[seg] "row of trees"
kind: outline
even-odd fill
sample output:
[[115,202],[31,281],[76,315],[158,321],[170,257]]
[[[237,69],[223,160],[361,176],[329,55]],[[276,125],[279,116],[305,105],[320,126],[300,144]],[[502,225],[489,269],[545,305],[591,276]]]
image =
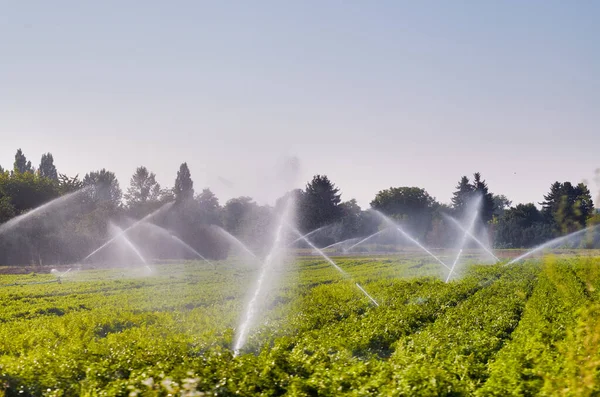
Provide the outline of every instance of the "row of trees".
[[590,191],[586,185],[582,183],[574,185],[569,182],[555,182],[541,204],[542,208],[540,211],[533,203],[519,204],[506,210],[503,216],[493,222],[496,229],[496,245],[503,247],[530,247],[541,243],[551,238],[564,234],[571,233],[584,228],[589,225],[598,223],[600,217],[595,211]]
[[[124,194],[114,173],[105,169],[87,173],[80,179],[78,175],[71,177],[58,173],[51,153],[43,154],[36,169],[19,148],[11,171],[0,168],[0,224],[61,196],[68,204],[54,207],[50,212],[23,222],[12,233],[0,233],[0,263],[59,262],[79,260],[110,236],[111,223],[125,227],[132,222],[154,213],[152,222],[173,233],[209,258],[221,258],[228,254],[229,245],[219,232],[219,226],[257,251],[269,246],[276,213],[287,198],[293,197],[297,207],[297,224],[303,233],[323,227],[323,233],[315,234],[314,240],[322,246],[353,237],[369,235],[381,228],[381,219],[372,211],[361,209],[355,200],[342,201],[340,189],[325,175],[315,175],[304,188],[291,191],[277,201],[274,207],[259,204],[249,197],[234,198],[221,205],[217,197],[207,188],[196,194],[190,171],[186,163],[181,164],[171,189],[161,187],[153,173],[143,166],[137,168]],[[417,187],[391,187],[378,192],[370,204],[372,208],[398,221],[418,239],[434,247],[452,246],[458,233],[443,214],[447,214],[464,221],[472,211],[469,206],[477,196],[481,201],[479,213],[481,223],[492,233],[495,247],[529,247],[558,235],[575,231],[597,221],[590,192],[585,184],[553,183],[539,210],[534,203],[513,205],[505,196],[491,193],[486,182],[478,172],[471,179],[466,176],[461,177],[449,205],[440,203],[425,190]],[[175,203],[164,211],[157,211],[171,202]],[[152,242],[148,250],[157,249]],[[145,236],[138,236],[143,243]]]

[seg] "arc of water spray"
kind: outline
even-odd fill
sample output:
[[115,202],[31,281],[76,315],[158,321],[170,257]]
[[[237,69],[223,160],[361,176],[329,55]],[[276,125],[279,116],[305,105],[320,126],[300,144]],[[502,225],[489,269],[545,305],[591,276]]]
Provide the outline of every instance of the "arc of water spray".
[[414,244],[424,251],[433,258],[439,263],[446,268],[449,269],[451,268],[447,265],[439,258],[431,252],[424,246],[411,236],[407,233],[397,224],[391,219],[379,211],[374,209],[370,209],[373,211],[387,223],[393,226],[406,238]]
[[406,238],[416,245],[432,257],[443,266],[448,269],[450,270],[450,267],[444,263],[441,259],[431,252],[415,239],[398,226],[397,225],[397,230]]
[[11,219],[3,224],[0,224],[0,234],[28,218],[41,214],[48,209],[53,206],[68,200],[90,189],[92,186],[88,186],[73,192],[62,196],[42,205],[23,214]]
[[202,255],[196,250],[188,244],[182,240],[170,231],[157,225],[150,223],[146,221],[143,225],[150,227],[166,236],[168,236],[174,240],[199,258],[203,260],[213,267],[216,268],[214,264]]
[[141,219],[137,221],[130,226],[123,230],[118,234],[114,236],[102,245],[88,255],[84,258],[83,258],[82,262],[84,262],[88,259],[107,246],[113,242],[122,235],[124,235],[129,231],[143,223],[146,222],[154,216],[163,210],[172,206],[174,202],[170,202],[165,204],[155,211],[147,215]]
[[331,244],[321,249],[323,249],[323,250],[331,248],[336,247],[336,246],[355,241],[361,239],[361,237],[354,237],[356,238],[351,238],[338,242]]
[[242,242],[237,238],[227,231],[221,227],[216,225],[211,225],[211,227],[213,227],[217,229],[217,231],[223,235],[228,238],[241,248],[244,252],[248,253],[251,256],[256,259],[258,259],[257,255],[253,252]]
[[569,234],[564,236],[553,239],[536,247],[505,264],[504,266],[510,265],[522,260],[531,255],[544,249],[560,243],[574,237],[589,231],[594,230],[600,226],[600,225],[594,225],[586,228]]
[[234,345],[234,356],[238,355],[240,350],[245,343],[248,336],[249,330],[256,313],[258,304],[258,300],[262,293],[265,279],[273,265],[273,260],[279,248],[286,217],[289,213],[292,203],[289,199],[280,222],[277,229],[274,242],[271,250],[267,256],[261,268],[260,272],[254,292],[246,308],[244,319],[242,323]]
[[216,268],[216,265],[210,261],[196,250],[188,244],[186,243],[178,237],[173,234],[171,234],[172,239],[173,239],[182,245],[191,252],[206,262],[214,268]]
[[117,234],[118,238],[122,239],[127,245],[139,258],[144,264],[147,269],[151,271],[152,270],[149,266],[146,260],[141,253],[129,239],[128,240],[124,233],[122,229],[115,225],[111,223],[111,225],[117,232]]
[[[306,242],[309,246],[321,256],[338,271],[346,278],[351,279],[350,275],[342,269],[330,258],[321,250],[315,246],[312,242],[305,237],[297,230],[290,225],[287,225],[293,232],[301,236],[302,240]],[[375,306],[379,306],[378,302],[369,294],[366,291],[362,286],[355,282],[356,285],[359,289]]]
[[371,239],[387,230],[389,230],[389,228],[385,229],[383,229],[366,237],[349,247],[344,250],[346,252],[347,252],[359,245],[360,245]]
[[309,232],[303,235],[302,235],[287,245],[290,246],[291,246],[298,242],[323,230],[327,228],[331,227],[331,225],[325,225]]
[[462,226],[458,220],[451,216],[447,214],[443,214],[444,217],[452,221],[460,230],[464,232],[474,241],[487,253],[491,256],[497,261],[495,262],[500,262],[500,260],[492,251],[487,248],[485,244],[466,229]]
[[56,276],[56,278],[60,280],[62,277],[69,273],[72,269],[73,268],[69,268],[69,269],[62,273],[55,269],[53,269],[52,268],[51,273]]
[[[474,227],[477,218],[479,213],[478,209],[474,214],[469,225],[469,228],[465,230],[462,240],[460,248],[449,272],[446,279],[446,283],[449,281],[458,262],[462,253],[467,240],[468,235],[471,235],[471,231]],[[479,199],[478,203],[481,201]]]

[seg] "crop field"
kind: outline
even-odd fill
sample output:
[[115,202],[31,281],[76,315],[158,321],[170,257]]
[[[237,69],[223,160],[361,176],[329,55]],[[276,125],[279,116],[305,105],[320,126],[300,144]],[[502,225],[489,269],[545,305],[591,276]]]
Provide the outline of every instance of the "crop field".
[[[222,396],[409,395],[590,395],[600,393],[600,257],[559,255],[510,266],[469,264],[449,283],[443,283],[444,270],[424,259],[395,256],[333,258],[351,277],[345,278],[319,257],[300,257],[285,263],[273,276],[274,282],[247,343],[237,356],[232,350],[234,335],[256,276],[256,267],[240,260],[216,262],[214,268],[203,262],[155,264],[150,275],[143,269],[96,269],[69,272],[58,283],[53,273],[9,274],[0,276],[0,393],[9,396],[45,395],[54,396],[218,395]],[[358,281],[380,304],[375,307],[355,286]]]

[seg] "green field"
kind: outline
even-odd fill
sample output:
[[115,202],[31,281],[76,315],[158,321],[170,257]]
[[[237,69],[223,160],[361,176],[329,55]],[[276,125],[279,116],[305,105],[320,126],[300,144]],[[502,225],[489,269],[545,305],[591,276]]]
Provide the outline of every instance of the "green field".
[[[434,263],[419,258],[357,257],[335,259],[353,280],[342,278],[330,265],[316,257],[305,257],[283,264],[259,321],[242,353],[235,358],[231,350],[236,327],[257,271],[243,261],[216,262],[216,269],[200,262],[155,265],[152,276],[121,269],[73,271],[58,284],[52,274],[0,275],[0,388],[6,396],[43,395],[63,396],[84,395],[102,396],[153,395],[279,395],[302,396],[329,395],[590,395],[599,393],[600,339],[600,258],[589,256],[550,257],[516,266],[472,265],[462,270],[460,279],[447,284],[439,279],[445,274]],[[375,308],[355,286],[359,281],[381,305]]]

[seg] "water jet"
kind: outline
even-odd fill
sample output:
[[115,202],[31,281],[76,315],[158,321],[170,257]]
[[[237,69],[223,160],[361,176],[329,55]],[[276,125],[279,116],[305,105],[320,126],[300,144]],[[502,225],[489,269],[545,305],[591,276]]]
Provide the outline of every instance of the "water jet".
[[[289,225],[287,226],[295,233],[300,236],[302,240],[306,242],[309,246],[321,256],[339,272],[346,278],[351,279],[350,275],[342,269],[328,256],[320,249],[315,246],[312,242],[302,235],[299,231]],[[371,301],[375,306],[379,306],[378,302],[369,294],[364,290],[364,288],[357,283],[355,283],[356,285],[367,298],[371,300]]]
[[443,266],[449,270],[451,268],[447,265],[439,258],[406,232],[397,224],[390,218],[385,215],[379,211],[374,209],[370,209],[373,211],[379,216],[387,223],[394,227],[406,238],[425,252]]
[[505,264],[504,266],[510,265],[520,261],[533,254],[543,250],[546,248],[559,244],[572,238],[580,235],[586,232],[594,230],[600,226],[600,225],[593,225],[575,232],[553,239],[542,244],[532,249],[512,260]]

